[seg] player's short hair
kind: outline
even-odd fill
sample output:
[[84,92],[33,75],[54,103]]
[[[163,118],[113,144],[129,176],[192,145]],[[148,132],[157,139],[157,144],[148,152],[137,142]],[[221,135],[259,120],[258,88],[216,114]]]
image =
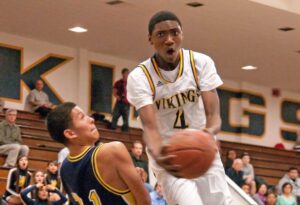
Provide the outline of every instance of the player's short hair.
[[123,68],[121,72],[123,75],[125,72],[129,72],[129,69],[127,68]]
[[51,137],[56,141],[61,143],[66,144],[67,140],[67,139],[64,134],[64,131],[69,128],[72,124],[71,112],[76,105],[75,103],[71,102],[67,102],[60,105],[59,105],[49,113],[46,120],[47,128],[49,132]]
[[156,24],[161,22],[164,21],[170,20],[177,21],[178,25],[179,23],[180,27],[182,27],[181,22],[177,16],[173,13],[169,11],[160,11],[158,12],[152,16],[149,22],[148,27],[148,31],[150,35],[151,35],[153,31]]

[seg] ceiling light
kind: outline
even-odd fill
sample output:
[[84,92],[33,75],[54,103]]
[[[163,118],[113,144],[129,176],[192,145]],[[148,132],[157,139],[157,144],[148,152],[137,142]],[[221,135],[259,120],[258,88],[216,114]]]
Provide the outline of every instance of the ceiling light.
[[248,66],[243,66],[242,69],[245,70],[253,70],[257,69],[257,67],[250,65],[246,65]]
[[283,27],[278,29],[281,31],[286,32],[290,31],[295,30],[295,28],[289,27]]
[[88,30],[84,28],[80,27],[72,27],[74,28],[69,28],[68,30],[73,32],[80,33],[87,32]]
[[119,4],[124,3],[123,1],[119,0],[111,0],[113,1],[108,1],[107,4],[111,5],[115,5]]
[[197,2],[191,2],[186,4],[189,6],[192,7],[197,7],[204,6],[204,4]]

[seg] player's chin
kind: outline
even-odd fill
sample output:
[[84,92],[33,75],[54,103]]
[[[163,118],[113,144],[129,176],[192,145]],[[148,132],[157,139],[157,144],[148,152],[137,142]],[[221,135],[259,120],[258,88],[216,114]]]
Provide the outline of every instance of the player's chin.
[[175,55],[166,55],[164,59],[165,62],[169,64],[173,64],[176,63],[177,58],[176,57]]
[[94,131],[93,135],[95,139],[99,139],[100,138],[100,134],[97,129],[96,131]]

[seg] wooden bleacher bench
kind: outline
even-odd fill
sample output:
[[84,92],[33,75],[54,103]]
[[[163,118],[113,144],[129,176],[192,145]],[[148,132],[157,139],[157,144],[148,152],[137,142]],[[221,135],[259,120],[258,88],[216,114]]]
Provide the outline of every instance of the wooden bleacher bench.
[[223,161],[225,160],[227,151],[232,149],[236,150],[239,158],[243,152],[249,152],[251,159],[251,163],[253,164],[255,173],[256,175],[264,178],[268,184],[272,185],[276,185],[281,178],[285,175],[290,167],[297,167],[300,171],[300,153],[290,150],[280,150],[273,148],[255,145],[246,144],[224,141],[221,142],[222,153],[222,157]]
[[[278,150],[273,148],[232,142],[225,141],[221,141],[222,159],[225,160],[227,151],[233,149],[237,151],[238,155],[240,155],[244,152],[248,152],[251,157],[251,162],[254,167],[256,175],[262,177],[271,185],[276,185],[281,177],[285,174],[289,167],[295,166],[300,169],[300,153],[286,150]],[[29,161],[29,166],[33,171],[39,169],[45,170],[48,161],[57,159],[57,154],[60,149],[63,148],[63,145],[52,140],[46,128],[44,119],[41,119],[39,115],[35,113],[31,113],[24,111],[18,111],[18,116],[17,123],[21,128],[22,135],[24,144],[28,145],[30,148]],[[100,133],[100,142],[120,141],[124,143],[126,147],[130,150],[132,146],[132,142],[136,140],[142,140],[142,129],[130,128],[128,133],[121,132],[119,127],[116,131],[107,129],[106,123],[96,122],[96,125]],[[4,189],[8,170],[5,168],[0,167],[0,193]],[[4,156],[0,156],[0,163],[4,162]],[[0,120],[4,119],[4,115],[0,113]],[[146,158],[145,152],[143,155]]]

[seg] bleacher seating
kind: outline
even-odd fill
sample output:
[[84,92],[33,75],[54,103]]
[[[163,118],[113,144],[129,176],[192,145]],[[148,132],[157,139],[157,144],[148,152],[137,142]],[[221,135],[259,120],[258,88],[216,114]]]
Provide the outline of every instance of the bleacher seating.
[[[300,153],[292,151],[282,150],[254,145],[244,144],[225,141],[221,141],[222,159],[225,159],[226,152],[230,149],[235,149],[239,155],[240,154],[245,151],[251,154],[251,162],[254,166],[256,175],[263,177],[267,182],[268,184],[273,185],[277,184],[278,180],[284,175],[289,167],[294,166],[298,167],[300,170]],[[18,114],[17,123],[21,128],[22,135],[24,144],[28,145],[30,147],[29,162],[29,166],[32,171],[39,169],[46,170],[47,162],[52,160],[56,160],[58,151],[64,146],[54,141],[50,138],[45,125],[44,120],[40,118],[38,114],[31,113],[24,111],[19,111]],[[103,142],[108,142],[117,140],[123,142],[129,150],[130,148],[131,150],[132,142],[136,140],[142,140],[142,131],[139,129],[131,128],[128,133],[121,132],[119,128],[115,131],[107,129],[105,124],[96,122],[96,124],[100,132],[101,140]],[[6,178],[9,170],[0,166],[0,194],[4,193],[6,182]],[[5,156],[0,156],[0,165],[4,163]],[[0,120],[4,119],[4,115],[0,113]]]

